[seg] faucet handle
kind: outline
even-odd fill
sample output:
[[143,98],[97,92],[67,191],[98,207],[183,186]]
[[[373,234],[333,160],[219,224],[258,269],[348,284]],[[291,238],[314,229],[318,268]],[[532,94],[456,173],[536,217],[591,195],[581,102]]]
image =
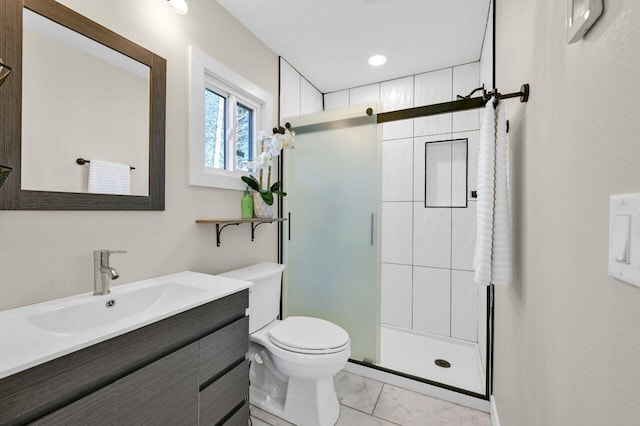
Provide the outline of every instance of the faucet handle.
[[105,251],[109,254],[125,254],[128,252],[125,250],[107,250]]
[[93,254],[95,260],[102,259],[108,262],[109,257],[112,253],[113,254],[127,253],[127,251],[121,250],[115,250],[102,249],[98,250],[94,250]]

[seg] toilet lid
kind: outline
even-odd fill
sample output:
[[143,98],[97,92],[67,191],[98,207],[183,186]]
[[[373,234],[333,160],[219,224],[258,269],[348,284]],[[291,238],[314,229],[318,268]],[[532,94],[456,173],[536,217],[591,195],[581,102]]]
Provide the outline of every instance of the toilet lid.
[[342,350],[349,342],[349,337],[347,332],[340,327],[330,322],[321,319],[308,317],[288,317],[268,332],[270,340],[275,344],[284,349],[307,353],[328,353]]

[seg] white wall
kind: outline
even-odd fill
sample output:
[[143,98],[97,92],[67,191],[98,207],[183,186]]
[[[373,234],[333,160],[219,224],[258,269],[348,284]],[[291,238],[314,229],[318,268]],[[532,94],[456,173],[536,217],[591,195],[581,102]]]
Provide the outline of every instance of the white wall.
[[506,426],[637,425],[640,420],[640,289],[607,276],[609,198],[611,194],[640,192],[640,111],[637,100],[640,96],[640,2],[633,0],[606,1],[604,15],[583,41],[567,46],[565,24],[566,2],[554,0],[505,0],[497,2],[496,86],[505,92],[518,90],[522,82],[531,84],[531,99],[526,105],[515,100],[507,101],[511,126],[511,161],[514,249],[514,284],[509,287],[496,289],[495,379],[494,390],[501,423]]
[[183,270],[215,273],[261,261],[276,260],[277,226],[269,225],[258,228],[255,242],[251,243],[249,226],[245,225],[225,229],[222,235],[222,247],[216,247],[214,226],[210,225],[195,225],[196,218],[218,218],[239,217],[242,192],[192,187],[188,185],[187,157],[188,89],[188,45],[193,44],[277,97],[278,91],[278,57],[213,0],[189,0],[189,13],[184,16],[177,15],[165,0],[153,0],[94,2],[83,0],[63,0],[66,5],[167,59],[166,212],[58,212],[0,211],[0,309],[8,308],[93,290],[92,250],[104,248],[127,249],[129,254],[113,257],[113,266],[119,270],[121,278],[113,284],[120,284]]
[[[478,110],[383,124],[382,216],[382,322],[393,326],[474,341],[478,340],[478,320],[479,288],[473,283],[472,260],[475,237],[475,203],[470,194],[475,188],[475,169],[471,166],[477,161],[479,114]],[[325,94],[325,110],[373,102],[382,102],[384,112],[454,100],[457,94],[466,95],[480,85],[480,63],[467,64],[361,87]],[[469,153],[469,180],[466,194],[453,189],[451,180],[452,152],[450,146],[443,149],[445,157],[438,159],[437,190],[447,198],[468,199],[468,208],[425,208],[425,142],[467,138]],[[466,157],[456,159],[464,164]],[[467,168],[462,168],[462,179]]]

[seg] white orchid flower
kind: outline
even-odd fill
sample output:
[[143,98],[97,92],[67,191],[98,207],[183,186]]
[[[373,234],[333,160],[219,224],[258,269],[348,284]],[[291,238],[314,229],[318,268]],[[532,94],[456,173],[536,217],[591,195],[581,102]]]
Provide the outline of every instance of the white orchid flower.
[[254,162],[256,168],[258,169],[263,167],[265,162],[265,159],[263,154],[261,154],[257,156]]
[[[282,139],[283,138],[274,138],[271,145],[272,151],[275,151],[279,153],[283,148],[284,147],[284,143]],[[277,155],[279,154],[274,154]]]

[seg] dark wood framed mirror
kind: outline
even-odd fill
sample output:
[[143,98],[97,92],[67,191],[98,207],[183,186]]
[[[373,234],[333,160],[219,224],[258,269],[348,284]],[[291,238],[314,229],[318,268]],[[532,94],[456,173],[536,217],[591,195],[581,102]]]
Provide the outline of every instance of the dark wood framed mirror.
[[[0,209],[9,210],[164,210],[166,82],[166,60],[148,50],[53,0],[4,0],[0,17],[0,56],[4,63],[12,67],[13,72],[0,88],[0,162],[14,169],[0,189]],[[113,127],[121,127],[119,135],[137,134],[138,139],[115,142],[116,136],[99,142],[92,150],[63,147],[59,145],[67,138],[66,132],[75,134],[85,120],[77,117],[85,107],[77,105],[65,115],[76,117],[67,130],[56,131],[49,128],[60,123],[46,111],[65,111],[66,105],[45,109],[45,120],[37,121],[24,115],[23,92],[26,86],[24,78],[30,74],[24,67],[23,44],[29,37],[23,32],[35,20],[47,21],[46,25],[56,25],[68,33],[86,39],[79,44],[86,44],[85,52],[94,57],[93,48],[104,49],[117,62],[129,62],[134,65],[115,65],[121,68],[141,68],[145,70],[143,98],[135,101],[116,99],[124,109],[134,103],[141,105],[138,112],[143,119],[135,121],[141,132],[132,132],[129,124],[122,125],[117,118],[105,119],[104,131],[87,126],[89,133],[80,137],[79,141],[96,144],[94,140]],[[82,166],[76,159],[85,158],[91,160],[92,152],[98,152],[93,159],[111,161],[108,150],[117,146],[131,147],[141,159],[132,172],[137,172],[136,178],[142,188],[133,195],[116,195],[71,189],[60,188],[49,189],[49,183],[61,174],[60,170],[51,172],[54,179],[39,176],[42,188],[26,179],[25,170],[30,167],[38,174],[43,165],[62,163],[65,172],[74,173],[75,185],[82,181],[85,186],[88,165]],[[24,137],[27,132],[31,138],[32,129],[39,129],[40,135],[45,135],[45,144],[36,148],[24,146]],[[60,59],[50,64],[51,68],[46,70],[48,75],[65,75],[58,72],[61,66],[75,62]],[[27,151],[37,153],[42,157],[33,161],[25,158]],[[94,93],[90,90],[69,88],[81,93]],[[93,101],[86,106],[86,110],[97,109]],[[80,79],[66,75],[72,83]],[[129,162],[128,157],[121,155],[122,162]],[[73,72],[88,68],[76,66]],[[54,97],[51,106],[61,100]],[[119,118],[129,114],[120,112]],[[32,104],[44,104],[38,100]],[[121,88],[123,93],[131,91]],[[95,98],[109,97],[102,95]]]

